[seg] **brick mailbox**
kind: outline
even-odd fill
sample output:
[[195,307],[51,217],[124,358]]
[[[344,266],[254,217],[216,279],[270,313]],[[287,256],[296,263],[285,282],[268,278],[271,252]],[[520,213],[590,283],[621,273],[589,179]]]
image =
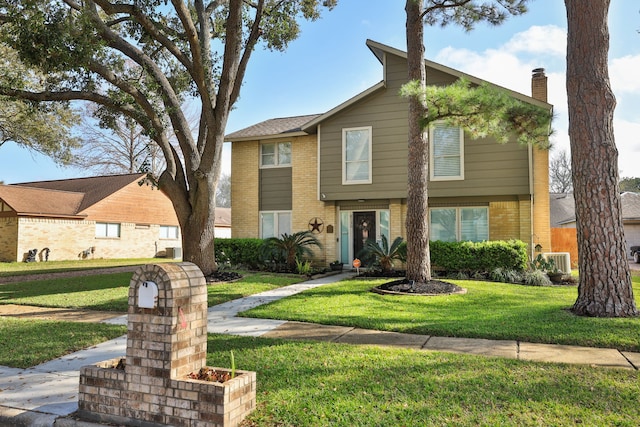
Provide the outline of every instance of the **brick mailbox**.
[[[207,339],[207,289],[204,277],[198,267],[191,263],[146,264],[135,272],[130,282],[126,357],[114,359],[83,367],[80,374],[79,407],[78,415],[83,419],[131,426],[224,427],[237,425],[255,408],[256,388],[256,373],[238,370],[234,378],[222,383],[192,379],[187,376],[206,367]],[[219,371],[229,371],[222,368],[212,368]]]

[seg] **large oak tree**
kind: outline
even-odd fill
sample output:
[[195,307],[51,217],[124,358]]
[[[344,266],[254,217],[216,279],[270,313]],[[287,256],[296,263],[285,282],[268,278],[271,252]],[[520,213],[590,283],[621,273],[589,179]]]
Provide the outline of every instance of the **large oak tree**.
[[[224,133],[230,111],[238,98],[252,53],[260,42],[270,49],[283,50],[299,33],[298,19],[317,19],[323,6],[332,8],[337,0],[195,0],[191,1],[175,0],[164,2],[157,0],[0,0],[0,41],[15,49],[24,63],[46,75],[45,79],[0,79],[0,95],[40,102],[86,100],[97,104],[101,123],[107,127],[119,116],[126,116],[137,122],[162,150],[167,165],[157,184],[171,199],[182,229],[184,259],[198,265],[206,276],[216,270],[214,247],[215,192],[219,176]],[[186,101],[199,103],[201,113],[197,133],[192,133],[183,107]],[[171,145],[168,128],[178,143]]]
[[[0,147],[8,143],[14,143],[33,152],[37,152],[49,157],[57,163],[63,165],[69,164],[73,158],[72,150],[79,145],[79,139],[72,135],[72,129],[79,121],[79,116],[65,105],[39,105],[23,100],[0,96]],[[29,73],[18,57],[17,53],[7,46],[0,45],[0,76],[7,80],[12,79],[20,80]],[[40,78],[36,74],[32,78]]]
[[613,124],[613,115],[616,103],[610,84],[608,69],[608,56],[609,40],[608,21],[609,0],[590,1],[587,6],[583,0],[565,0],[568,27],[567,42],[567,70],[566,83],[568,98],[569,126],[578,244],[579,287],[577,299],[572,309],[578,315],[620,317],[637,315],[625,245],[619,189],[618,154],[614,139]]

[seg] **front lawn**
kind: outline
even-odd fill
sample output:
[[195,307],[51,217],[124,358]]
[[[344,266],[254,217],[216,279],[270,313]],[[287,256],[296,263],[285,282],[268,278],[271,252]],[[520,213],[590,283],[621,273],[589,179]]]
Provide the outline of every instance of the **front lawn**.
[[325,343],[274,340],[259,338],[209,335],[207,363],[211,366],[229,367],[229,352],[233,351],[237,368],[257,371],[257,409],[243,425],[258,427],[295,426],[299,427],[441,426],[637,426],[640,418],[640,375],[637,371],[595,368],[587,366],[529,363],[515,360],[390,348],[382,348]]
[[[467,294],[430,297],[410,295],[406,296],[381,295],[370,292],[371,287],[389,280],[349,280],[321,287],[244,312],[241,316],[298,321],[439,336],[488,338],[615,348],[622,350],[640,351],[640,318],[590,318],[573,316],[568,310],[576,300],[577,287],[532,287],[501,283],[474,281],[450,281],[468,290]],[[634,276],[636,303],[639,307],[640,286]]]
[[[28,282],[0,284],[0,304],[12,304],[108,311],[123,312],[128,312],[128,291],[132,273],[117,273],[65,278],[41,280]],[[243,278],[238,281],[229,283],[212,284],[208,285],[208,305],[210,306],[257,293],[300,282],[306,279],[296,275],[280,275],[265,273],[252,273],[242,272]]]
[[0,317],[0,365],[18,368],[27,368],[103,342],[127,334],[127,326],[101,324],[20,319]]

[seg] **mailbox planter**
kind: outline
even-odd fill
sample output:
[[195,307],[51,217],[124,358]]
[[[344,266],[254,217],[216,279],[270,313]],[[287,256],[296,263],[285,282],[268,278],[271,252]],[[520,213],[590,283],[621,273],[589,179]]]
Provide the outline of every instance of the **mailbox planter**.
[[197,372],[206,365],[207,339],[207,287],[201,271],[192,263],[144,265],[134,273],[130,283],[126,358],[124,363],[118,358],[83,367],[81,371],[78,416],[89,420],[126,426],[151,427],[160,426],[193,427],[235,427],[255,408],[256,372],[236,370],[236,377],[224,383],[209,382],[188,378],[190,373]]

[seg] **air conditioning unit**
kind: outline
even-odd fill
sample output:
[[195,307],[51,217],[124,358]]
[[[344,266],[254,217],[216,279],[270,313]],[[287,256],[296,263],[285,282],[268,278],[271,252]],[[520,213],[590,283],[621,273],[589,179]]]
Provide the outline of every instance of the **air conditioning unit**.
[[166,250],[166,258],[173,259],[178,259],[182,258],[182,248],[180,247],[167,247]]
[[554,253],[544,253],[543,257],[548,260],[553,260],[556,267],[564,273],[570,273],[571,270],[570,253],[566,252],[556,252]]

